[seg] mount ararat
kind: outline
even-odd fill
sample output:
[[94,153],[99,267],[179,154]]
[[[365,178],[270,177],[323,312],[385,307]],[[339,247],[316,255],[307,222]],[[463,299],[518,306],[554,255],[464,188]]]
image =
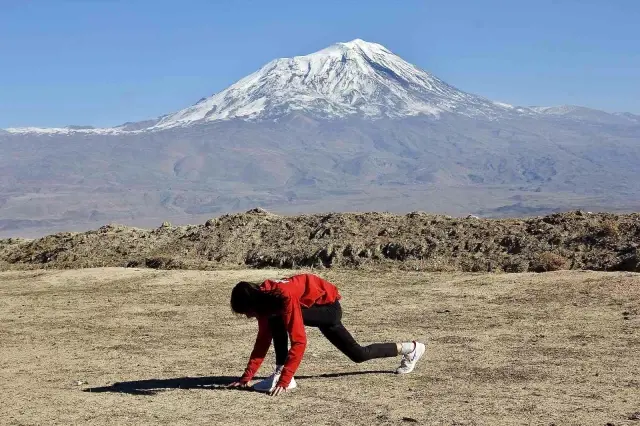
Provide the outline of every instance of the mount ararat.
[[379,44],[356,40],[334,45],[309,55],[275,60],[222,91],[177,112],[154,119],[115,127],[15,128],[0,130],[0,235],[36,235],[64,229],[80,230],[113,221],[143,226],[154,225],[167,219],[184,223],[259,206],[278,213],[381,210],[396,211],[422,210],[437,213],[495,216],[539,214],[576,208],[617,211],[640,209],[640,116],[628,113],[611,113],[575,106],[543,107],[520,107],[492,101],[457,89],[407,62]]

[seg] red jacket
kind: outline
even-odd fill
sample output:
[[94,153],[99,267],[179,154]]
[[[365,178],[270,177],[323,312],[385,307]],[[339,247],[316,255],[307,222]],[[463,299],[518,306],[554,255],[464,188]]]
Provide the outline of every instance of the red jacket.
[[[259,287],[264,291],[279,289],[285,297],[285,306],[282,316],[289,335],[291,346],[279,380],[278,385],[286,388],[289,384],[302,359],[307,343],[301,309],[310,307],[316,304],[320,305],[333,303],[341,298],[337,288],[331,283],[311,274],[303,274],[280,280],[267,280]],[[258,320],[259,328],[257,338],[246,369],[241,379],[245,383],[251,380],[261,365],[271,344],[272,337],[268,322],[268,317],[259,315]]]

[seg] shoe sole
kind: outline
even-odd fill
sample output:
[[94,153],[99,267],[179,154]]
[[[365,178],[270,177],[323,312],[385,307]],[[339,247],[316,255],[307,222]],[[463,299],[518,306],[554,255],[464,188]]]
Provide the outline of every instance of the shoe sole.
[[423,349],[421,351],[419,350],[415,359],[413,362],[413,365],[411,369],[407,371],[402,371],[396,370],[396,374],[408,374],[412,372],[414,370],[417,363],[420,359],[426,352],[426,346],[425,344],[421,344],[419,348]]

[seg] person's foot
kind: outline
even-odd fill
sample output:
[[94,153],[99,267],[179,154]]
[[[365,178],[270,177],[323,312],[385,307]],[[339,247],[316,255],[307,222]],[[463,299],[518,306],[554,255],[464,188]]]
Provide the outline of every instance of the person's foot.
[[[277,366],[274,372],[270,376],[263,380],[255,384],[253,387],[254,391],[270,393],[276,386],[280,378],[282,370],[282,366]],[[291,390],[297,387],[297,385],[294,378],[292,378],[286,390]]]
[[409,373],[413,371],[417,362],[422,356],[425,352],[426,348],[425,344],[418,342],[414,341],[415,347],[411,353],[407,354],[402,357],[400,366],[396,370],[396,374],[405,374]]

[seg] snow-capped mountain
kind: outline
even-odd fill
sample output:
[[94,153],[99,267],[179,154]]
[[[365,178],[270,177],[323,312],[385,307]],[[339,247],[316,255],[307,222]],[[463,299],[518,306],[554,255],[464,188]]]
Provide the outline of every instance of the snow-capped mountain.
[[538,214],[573,208],[589,210],[640,210],[640,116],[626,113],[614,114],[576,106],[544,107],[516,107],[464,92],[408,63],[381,45],[356,40],[337,44],[310,55],[275,60],[226,89],[183,110],[154,119],[127,123],[111,128],[72,126],[61,128],[17,128],[0,130],[0,235],[28,228],[67,229],[124,220],[146,226],[166,220],[197,222],[214,215],[261,206],[276,212],[379,210],[434,212],[499,216]]
[[137,123],[128,123],[112,128],[80,128],[72,126],[61,128],[39,128],[31,127],[4,129],[10,133],[70,134],[74,133],[97,134],[155,131],[182,126],[236,119],[252,121],[274,120],[292,113],[303,113],[319,119],[338,119],[356,116],[368,119],[399,118],[423,115],[439,118],[442,113],[452,113],[467,117],[494,120],[502,118],[563,116],[568,118],[581,119],[599,115],[606,120],[619,119],[623,116],[574,106],[544,107],[518,107],[488,99],[462,91],[446,83],[435,76],[407,62],[382,45],[357,39],[346,43],[338,43],[308,55],[273,60],[254,73],[240,80],[226,89],[175,113],[170,113],[158,118]]
[[163,128],[203,121],[225,120],[234,118],[251,119],[272,119],[291,112],[303,112],[326,118],[339,118],[357,114],[370,118],[389,117],[393,118],[427,114],[436,116],[442,112],[458,112],[468,115],[480,115],[491,117],[514,109],[509,105],[497,104],[483,98],[460,91],[432,75],[403,60],[382,45],[357,39],[346,43],[339,43],[309,55],[278,59],[270,62],[256,72],[244,78],[226,89],[187,108],[164,117],[155,128]]

